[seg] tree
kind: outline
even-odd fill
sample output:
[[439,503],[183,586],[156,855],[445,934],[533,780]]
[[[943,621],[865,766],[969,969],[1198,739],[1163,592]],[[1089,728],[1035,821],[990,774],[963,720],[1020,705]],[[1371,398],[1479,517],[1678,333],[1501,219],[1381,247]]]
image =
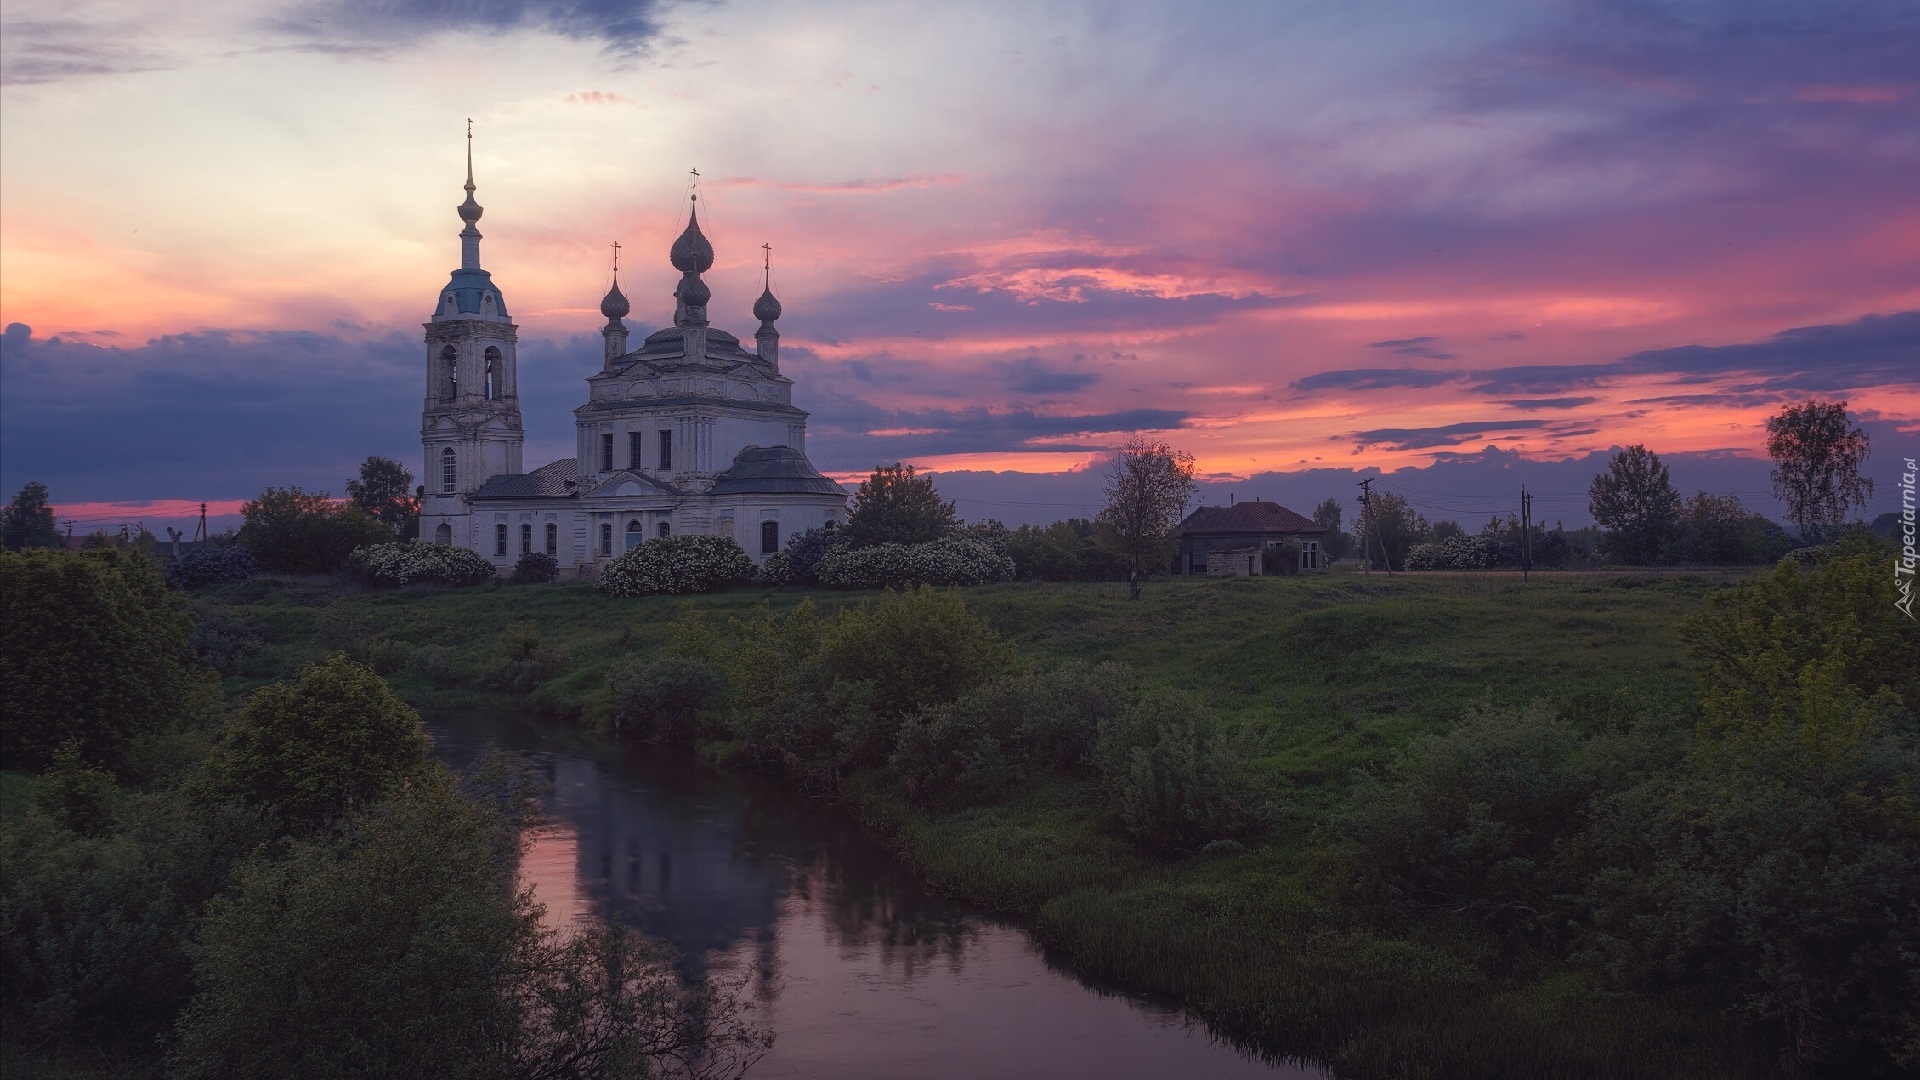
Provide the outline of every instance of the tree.
[[0,528],[6,550],[16,551],[29,547],[61,547],[62,540],[55,524],[47,487],[38,482],[27,482],[4,510],[4,524]]
[[1103,545],[1121,557],[1131,573],[1142,573],[1154,567],[1165,567],[1171,558],[1176,528],[1196,491],[1193,455],[1136,435],[1112,453],[1102,488],[1108,501],[1096,519]]
[[1850,428],[1846,402],[1828,403],[1809,400],[1802,406],[1788,406],[1767,421],[1767,451],[1775,463],[1771,475],[1773,493],[1788,505],[1788,518],[1797,526],[1803,543],[1813,543],[1843,523],[1849,505],[1865,506],[1873,491],[1872,478],[1860,476],[1859,467],[1870,454],[1869,439],[1857,425]]
[[413,489],[413,475],[399,462],[372,455],[360,467],[358,479],[347,480],[346,489],[350,502],[368,516],[387,525],[401,538],[418,535],[419,500]]
[[1745,509],[1735,495],[1717,496],[1701,491],[1687,500],[1683,507],[1677,549],[1680,559],[1690,562],[1729,564],[1752,564],[1769,562],[1784,554],[1791,545],[1779,525]]
[[162,729],[184,712],[203,685],[187,644],[194,623],[184,598],[164,584],[150,559],[133,549],[106,548],[84,552],[42,549],[0,553],[0,719],[0,757],[6,768],[39,769],[67,741],[76,741],[83,761],[112,763],[135,735]]
[[357,505],[337,503],[326,492],[308,493],[296,486],[283,489],[270,488],[242,507],[244,523],[238,538],[265,569],[297,573],[330,573],[341,567],[356,547],[393,542],[393,530],[365,514]]
[[940,539],[959,524],[953,503],[940,500],[931,477],[917,475],[914,466],[896,463],[878,468],[859,486],[845,530],[848,543],[854,547],[868,547],[886,543],[915,544]]
[[1342,531],[1342,508],[1337,499],[1330,497],[1315,508],[1312,516],[1316,523],[1328,531],[1320,542],[1322,550],[1330,561],[1336,561],[1344,557],[1351,540],[1350,535]]
[[209,757],[196,792],[208,801],[241,803],[278,814],[295,831],[311,830],[374,802],[408,782],[421,778],[429,770],[429,744],[415,712],[392,693],[384,680],[371,669],[337,655],[318,665],[309,665],[291,682],[271,684],[254,692],[240,718]]
[[1414,510],[1404,497],[1390,492],[1378,491],[1370,495],[1369,504],[1363,504],[1361,524],[1356,537],[1360,557],[1369,561],[1377,557],[1385,557],[1388,569],[1403,567],[1407,553],[1413,545],[1428,541],[1432,531],[1425,518]]
[[1597,474],[1590,486],[1590,514],[1607,531],[1601,541],[1604,556],[1611,561],[1639,565],[1654,564],[1669,555],[1679,526],[1681,499],[1671,483],[1668,470],[1656,455],[1638,443],[1613,455],[1606,473]]

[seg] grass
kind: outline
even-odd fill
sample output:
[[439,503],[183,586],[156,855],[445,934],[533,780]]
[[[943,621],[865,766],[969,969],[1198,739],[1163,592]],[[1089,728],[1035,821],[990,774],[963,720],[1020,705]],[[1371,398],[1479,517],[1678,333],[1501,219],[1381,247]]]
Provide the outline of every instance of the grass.
[[[1447,730],[1470,706],[1545,701],[1577,723],[1619,695],[1686,704],[1695,694],[1675,624],[1736,575],[1539,575],[1526,585],[1507,575],[1332,576],[1156,582],[1134,603],[1121,585],[1003,585],[967,590],[966,601],[1035,662],[1116,661],[1144,679],[1183,688],[1265,733],[1265,755],[1256,763],[1286,821],[1273,840],[1234,857],[1165,863],[1136,849],[1085,783],[1064,779],[1026,786],[1007,802],[948,815],[927,814],[857,782],[842,794],[934,882],[979,904],[1030,918],[1041,937],[1089,973],[1178,996],[1222,1031],[1268,1053],[1309,1056],[1356,1076],[1768,1076],[1763,1046],[1706,1002],[1609,994],[1548,956],[1513,952],[1471,925],[1383,925],[1347,902],[1340,866],[1320,841],[1317,825],[1343,796],[1353,770],[1377,765],[1419,735]],[[517,706],[592,724],[606,712],[605,674],[618,658],[664,645],[668,623],[689,604],[726,618],[764,602],[781,609],[809,596],[828,611],[859,596],[794,590],[741,590],[694,599],[611,600],[580,586],[492,587],[452,591],[368,593],[313,579],[261,579],[215,597],[260,625],[271,644],[229,688],[238,691],[341,648],[374,662],[411,701],[438,706]],[[512,702],[485,688],[499,629],[516,620],[535,624],[543,646],[567,653],[561,674]]]

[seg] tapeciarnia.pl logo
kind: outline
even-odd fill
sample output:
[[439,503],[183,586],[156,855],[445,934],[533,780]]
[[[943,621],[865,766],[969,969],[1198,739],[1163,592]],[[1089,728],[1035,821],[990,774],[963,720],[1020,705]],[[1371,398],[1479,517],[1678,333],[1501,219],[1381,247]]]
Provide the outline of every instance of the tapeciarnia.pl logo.
[[1911,619],[1915,619],[1913,586],[1916,570],[1916,510],[1915,493],[1916,473],[1920,473],[1914,458],[1904,460],[1905,470],[1901,477],[1902,506],[1901,519],[1901,554],[1894,564],[1895,584],[1899,596],[1895,605]]

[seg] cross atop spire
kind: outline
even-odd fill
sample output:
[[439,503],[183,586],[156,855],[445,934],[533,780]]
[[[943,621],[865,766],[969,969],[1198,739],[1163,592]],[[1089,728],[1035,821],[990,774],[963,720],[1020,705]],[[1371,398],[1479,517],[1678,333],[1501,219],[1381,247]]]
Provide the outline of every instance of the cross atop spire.
[[612,242],[611,246],[612,252],[612,266],[613,274],[616,280],[618,271],[620,244],[617,240]]
[[467,175],[465,189],[469,194],[469,198],[476,189],[473,174],[472,151],[472,141],[473,137],[472,126],[473,122],[471,118],[467,118]]

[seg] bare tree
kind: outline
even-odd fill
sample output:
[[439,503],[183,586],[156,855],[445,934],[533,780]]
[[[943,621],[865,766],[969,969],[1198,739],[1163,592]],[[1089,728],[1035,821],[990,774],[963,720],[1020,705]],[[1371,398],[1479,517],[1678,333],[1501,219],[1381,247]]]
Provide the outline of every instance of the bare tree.
[[1800,531],[1802,542],[1813,542],[1826,532],[1842,524],[1849,505],[1865,506],[1873,491],[1872,479],[1859,475],[1859,467],[1870,454],[1869,439],[1857,425],[1850,428],[1846,402],[1828,403],[1810,400],[1801,406],[1788,406],[1767,421],[1767,449],[1775,464],[1771,474],[1773,493],[1787,504],[1788,516]]
[[1113,452],[1102,488],[1108,502],[1096,520],[1102,543],[1128,563],[1133,596],[1137,598],[1139,576],[1155,565],[1163,565],[1170,559],[1173,534],[1195,492],[1193,455],[1135,435]]

